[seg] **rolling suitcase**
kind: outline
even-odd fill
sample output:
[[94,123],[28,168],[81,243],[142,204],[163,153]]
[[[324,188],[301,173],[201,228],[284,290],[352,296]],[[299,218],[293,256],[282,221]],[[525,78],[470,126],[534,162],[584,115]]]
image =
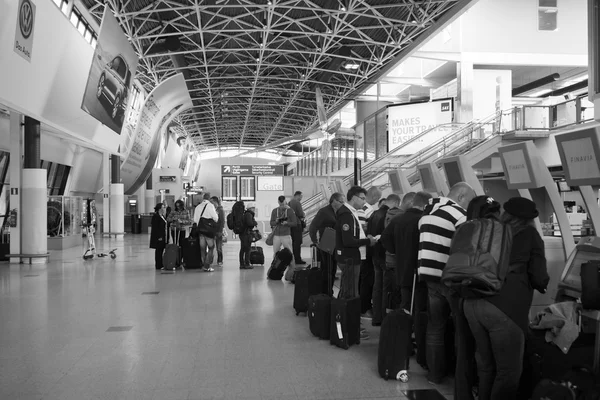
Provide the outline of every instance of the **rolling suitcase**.
[[[360,297],[354,297],[352,298],[334,298],[331,302],[330,329],[330,344],[334,345],[341,348],[346,349],[355,344],[360,344],[360,327],[361,301]],[[350,272],[353,270],[351,260],[347,260]]]
[[313,246],[311,266],[306,269],[296,270],[294,273],[294,278],[293,280],[295,284],[293,306],[297,315],[302,312],[308,312],[309,298],[312,295],[318,295],[321,291],[321,272],[317,265],[316,247]]
[[191,235],[185,238],[181,244],[181,248],[183,261],[183,264],[186,269],[199,269],[203,267],[202,257],[199,242],[199,238]]
[[308,304],[308,311],[309,327],[312,334],[320,339],[329,340],[330,338],[331,304],[332,298],[325,294],[317,294],[309,297]]
[[408,381],[409,360],[413,349],[412,340],[413,320],[412,316],[414,299],[416,287],[416,275],[414,275],[413,282],[413,293],[411,301],[411,309],[410,313],[403,309],[394,310],[387,314],[383,320],[381,327],[380,338],[378,350],[378,371],[381,377],[387,381],[391,378],[404,382]]
[[267,273],[267,278],[270,280],[281,280],[283,276],[285,271],[290,264],[293,258],[292,252],[288,249],[284,248],[276,253],[270,268]]
[[264,266],[265,260],[264,252],[262,247],[258,246],[254,243],[255,244],[251,247],[250,256],[250,264],[253,265],[259,265]]
[[[165,247],[163,255],[163,270],[168,271],[174,271],[180,267],[180,262],[181,250],[178,241],[179,235],[175,233],[175,243],[168,243]],[[171,235],[167,235],[167,240],[168,240]],[[177,228],[173,228],[170,230],[177,230]]]

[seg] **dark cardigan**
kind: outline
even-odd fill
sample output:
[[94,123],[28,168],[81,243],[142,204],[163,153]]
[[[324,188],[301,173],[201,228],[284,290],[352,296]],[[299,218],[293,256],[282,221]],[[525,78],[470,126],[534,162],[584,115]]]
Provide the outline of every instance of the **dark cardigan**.
[[514,234],[510,260],[511,270],[508,274],[506,280],[499,294],[485,299],[493,304],[510,318],[527,334],[529,323],[529,310],[532,303],[534,289],[544,293],[550,280],[546,268],[546,261],[543,240],[536,229],[530,225]]

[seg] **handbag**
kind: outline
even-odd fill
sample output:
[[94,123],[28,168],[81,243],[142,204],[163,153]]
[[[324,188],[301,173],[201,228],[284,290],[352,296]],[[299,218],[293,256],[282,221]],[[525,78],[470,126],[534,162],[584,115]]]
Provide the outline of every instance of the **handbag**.
[[202,217],[208,204],[206,204],[203,209],[201,213],[199,221],[197,227],[197,231],[202,235],[210,238],[214,238],[215,234],[216,234],[218,229],[217,224],[212,218],[206,218]]
[[256,242],[262,239],[262,234],[257,230],[252,230],[250,234],[251,234],[251,238],[252,242]]
[[273,246],[274,236],[274,231],[273,231],[271,232],[270,232],[265,242],[267,246]]

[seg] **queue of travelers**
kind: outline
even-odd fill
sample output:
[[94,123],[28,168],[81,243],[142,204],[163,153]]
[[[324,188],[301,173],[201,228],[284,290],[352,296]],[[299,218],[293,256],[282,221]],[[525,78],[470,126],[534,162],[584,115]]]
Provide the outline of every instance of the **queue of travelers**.
[[[512,198],[502,205],[488,196],[478,196],[468,184],[462,182],[453,186],[446,197],[433,197],[427,192],[407,193],[401,199],[396,193],[382,199],[379,188],[351,187],[347,194],[335,193],[330,197],[328,205],[318,211],[308,230],[312,244],[317,246],[327,228],[335,229],[335,255],[318,252],[321,269],[322,293],[333,295],[333,283],[338,267],[341,272],[338,298],[361,298],[361,341],[371,338],[362,321],[370,321],[373,328],[381,325],[387,313],[393,310],[405,310],[413,315],[417,363],[428,372],[428,381],[436,386],[444,381],[454,371],[454,398],[489,400],[516,398],[522,370],[529,311],[534,290],[545,292],[548,282],[543,240],[532,222],[538,215],[535,203],[525,198]],[[465,298],[440,281],[451,252],[453,237],[463,223],[479,219],[493,219],[511,227],[514,242],[509,255],[510,268],[504,284],[496,295],[478,298]],[[289,204],[284,196],[278,197],[278,206],[272,210],[270,219],[274,257],[283,248],[294,254],[284,279],[291,281],[296,267],[305,263],[299,255],[305,216],[301,203],[302,193],[297,191]],[[179,231],[193,221],[177,201],[174,211],[167,217],[163,203],[156,206],[152,222],[151,247],[155,249],[156,269],[162,266],[161,256],[168,236],[167,228],[174,223]],[[239,259],[240,269],[250,269],[250,249],[256,227],[255,208],[244,209],[243,227],[239,234],[241,245]],[[199,223],[201,218],[211,218],[223,229],[226,218],[218,198],[207,196],[195,209],[193,223]],[[204,271],[212,271],[213,252],[216,245],[218,256],[217,264],[222,266],[222,249],[220,240],[200,235]]]

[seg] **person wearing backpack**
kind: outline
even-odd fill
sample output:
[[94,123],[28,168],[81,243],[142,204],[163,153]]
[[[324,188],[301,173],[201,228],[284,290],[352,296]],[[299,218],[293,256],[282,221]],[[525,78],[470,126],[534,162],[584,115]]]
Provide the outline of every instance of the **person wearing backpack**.
[[240,269],[254,269],[250,262],[250,256],[252,240],[251,232],[257,225],[255,218],[255,207],[250,207],[245,210],[242,216],[241,231],[238,229],[241,246],[239,253],[239,257]]
[[466,298],[463,305],[464,314],[475,339],[480,400],[495,400],[516,398],[516,396],[522,371],[525,339],[529,321],[528,316],[534,289],[544,294],[549,281],[546,266],[544,243],[533,222],[539,213],[533,201],[519,197],[513,197],[503,204],[504,212],[500,221],[509,226],[512,233],[512,247],[510,253],[506,277],[498,293],[490,296]]

